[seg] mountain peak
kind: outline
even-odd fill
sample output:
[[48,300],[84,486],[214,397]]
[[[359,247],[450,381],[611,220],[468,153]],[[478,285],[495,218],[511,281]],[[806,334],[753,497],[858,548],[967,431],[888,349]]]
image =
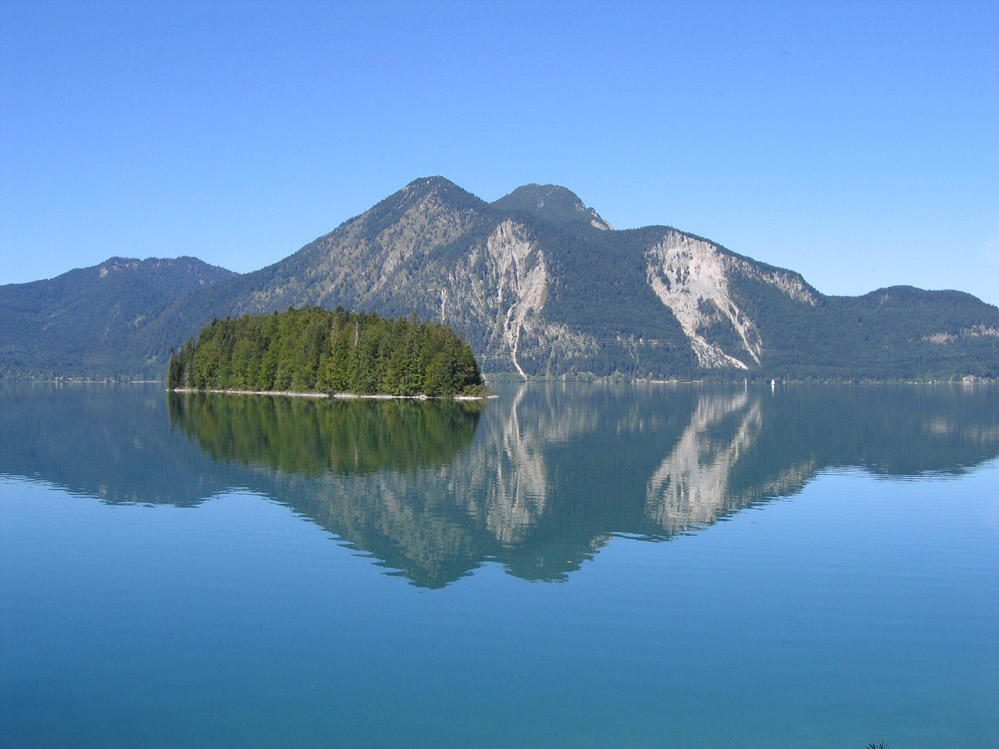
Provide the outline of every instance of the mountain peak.
[[554,223],[561,224],[585,223],[602,230],[614,229],[611,225],[599,216],[595,210],[586,206],[575,193],[564,187],[552,184],[541,185],[533,183],[519,187],[509,194],[495,201],[492,205],[503,210],[523,210],[534,214]]
[[442,176],[436,175],[413,180],[400,190],[379,203],[376,207],[388,205],[409,206],[422,202],[428,199],[455,207],[459,206],[463,208],[485,206],[483,201],[453,182]]
[[433,176],[417,178],[406,185],[404,189],[409,190],[417,189],[421,190],[442,189],[460,189],[455,183],[440,175],[433,175]]
[[[376,232],[395,224],[401,215],[413,210],[422,211],[456,210],[461,212],[476,211],[488,205],[483,201],[443,176],[430,176],[416,179],[382,200],[362,215],[350,219],[347,223],[359,221],[368,225],[381,227]],[[310,246],[308,245],[299,252],[307,250]]]

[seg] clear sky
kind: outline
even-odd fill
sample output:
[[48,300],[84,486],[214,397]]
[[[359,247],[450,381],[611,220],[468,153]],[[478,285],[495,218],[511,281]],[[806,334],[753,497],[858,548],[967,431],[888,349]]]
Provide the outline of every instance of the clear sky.
[[0,284],[42,279],[109,258],[191,255],[243,273],[277,261],[420,176],[441,174],[488,201],[529,182],[564,184],[619,229],[664,223],[711,239],[739,253],[797,271],[823,293],[854,295],[892,284],[962,289],[999,305],[999,2],[487,2],[60,2],[0,0]]

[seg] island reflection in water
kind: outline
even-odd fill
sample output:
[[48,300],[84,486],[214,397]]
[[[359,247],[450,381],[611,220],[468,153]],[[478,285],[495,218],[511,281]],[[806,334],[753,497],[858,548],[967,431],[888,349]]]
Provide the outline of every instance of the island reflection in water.
[[191,505],[240,487],[275,499],[419,586],[442,587],[489,561],[500,562],[510,574],[532,580],[561,581],[617,534],[658,541],[709,525],[733,512],[774,498],[794,495],[820,470],[854,466],[889,478],[957,475],[999,454],[999,401],[989,389],[944,386],[739,388],[683,386],[570,384],[498,387],[500,397],[488,405],[430,401],[332,401],[277,397],[169,394],[146,388],[23,388],[5,391],[2,404],[3,473],[39,478],[109,502]]
[[315,475],[324,473],[355,474],[381,470],[414,471],[421,467],[446,465],[471,442],[479,416],[486,406],[481,402],[397,400],[324,400],[290,397],[246,397],[199,393],[189,394],[168,393],[169,420],[215,459],[278,469],[282,471]]

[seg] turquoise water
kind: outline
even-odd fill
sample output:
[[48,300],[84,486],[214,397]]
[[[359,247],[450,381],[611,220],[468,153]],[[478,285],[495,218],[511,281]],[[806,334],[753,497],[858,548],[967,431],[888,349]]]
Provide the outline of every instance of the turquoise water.
[[285,398],[169,397],[155,387],[10,387],[0,390],[0,746],[164,746],[195,745],[863,747],[873,741],[899,747],[999,746],[999,391],[981,387],[732,388],[532,385],[503,387],[487,408],[434,403],[327,403]]

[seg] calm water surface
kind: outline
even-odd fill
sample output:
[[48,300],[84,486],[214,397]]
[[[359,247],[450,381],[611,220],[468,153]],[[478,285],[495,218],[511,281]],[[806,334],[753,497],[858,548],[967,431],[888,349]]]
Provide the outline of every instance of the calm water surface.
[[10,386],[0,389],[0,746],[546,746],[864,747],[871,741],[902,747],[999,746],[999,389],[977,387],[728,388],[649,386],[503,386],[489,406],[404,402],[330,402],[268,397],[168,396],[156,386]]

